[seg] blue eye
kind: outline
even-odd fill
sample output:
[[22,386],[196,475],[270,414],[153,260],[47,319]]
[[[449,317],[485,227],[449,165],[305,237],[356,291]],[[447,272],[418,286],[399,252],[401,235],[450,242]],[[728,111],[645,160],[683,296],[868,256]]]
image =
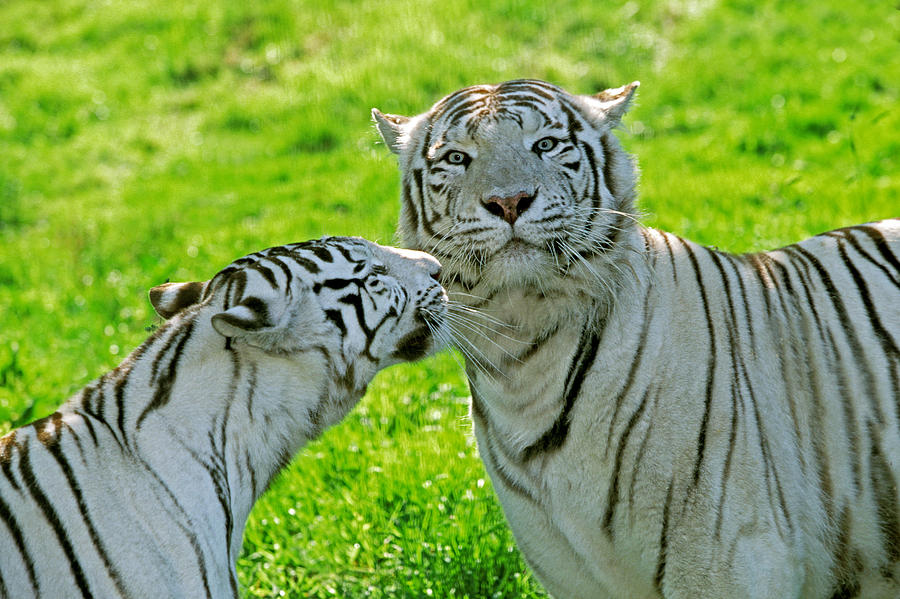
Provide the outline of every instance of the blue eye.
[[552,137],[546,137],[539,140],[533,145],[532,150],[537,153],[542,153],[547,152],[555,148],[558,143],[558,140]]
[[457,165],[461,165],[465,166],[469,163],[471,159],[468,155],[463,152],[459,151],[451,151],[444,156],[444,160],[450,164]]

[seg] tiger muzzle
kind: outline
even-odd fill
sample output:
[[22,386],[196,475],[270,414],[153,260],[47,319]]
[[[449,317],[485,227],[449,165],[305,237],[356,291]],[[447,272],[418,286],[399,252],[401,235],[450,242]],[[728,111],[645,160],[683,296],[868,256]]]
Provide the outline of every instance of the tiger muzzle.
[[506,197],[494,196],[489,197],[486,201],[482,201],[483,205],[488,212],[502,218],[512,226],[523,212],[525,212],[535,199],[535,194],[523,191],[511,196]]

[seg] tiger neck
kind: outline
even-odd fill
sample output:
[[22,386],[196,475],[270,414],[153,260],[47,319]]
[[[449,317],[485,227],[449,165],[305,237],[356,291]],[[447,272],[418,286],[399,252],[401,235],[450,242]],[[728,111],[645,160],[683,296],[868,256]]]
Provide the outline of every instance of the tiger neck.
[[[626,332],[639,328],[644,304],[652,301],[653,272],[649,266],[641,232],[636,230],[628,245],[620,247],[616,256],[601,256],[591,261],[595,279],[579,278],[572,286],[557,293],[531,288],[508,289],[492,295],[490,299],[475,306],[486,317],[473,316],[458,345],[467,358],[466,369],[473,396],[473,413],[477,428],[479,419],[505,438],[507,447],[523,452],[542,442],[541,438],[565,422],[577,396],[588,367],[601,352],[632,343]],[[609,364],[610,379],[617,377],[618,364]]]
[[133,466],[135,480],[142,480],[147,487],[164,489],[152,494],[170,511],[181,514],[196,527],[206,523],[209,529],[196,532],[227,549],[231,562],[237,557],[244,525],[254,502],[263,494],[272,478],[286,465],[300,447],[322,430],[315,420],[315,408],[328,393],[325,358],[315,351],[301,357],[281,358],[252,349],[230,348],[201,315],[193,322],[173,323],[138,349],[115,370],[84,390],[64,410],[71,415],[72,428],[78,433],[79,412],[101,417],[110,426],[105,429],[114,438],[101,446],[101,454]]

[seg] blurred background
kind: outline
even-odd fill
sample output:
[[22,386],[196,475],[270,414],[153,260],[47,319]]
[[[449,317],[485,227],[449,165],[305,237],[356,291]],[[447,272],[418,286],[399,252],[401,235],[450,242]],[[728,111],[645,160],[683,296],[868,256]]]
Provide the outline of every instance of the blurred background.
[[[900,5],[885,2],[664,0],[439,2],[432,0],[307,1],[0,0],[0,434],[52,411],[63,399],[127,356],[156,321],[145,296],[149,287],[167,280],[205,280],[236,257],[265,247],[331,234],[352,234],[391,244],[399,202],[399,179],[394,158],[380,142],[370,120],[371,107],[398,114],[417,114],[458,87],[525,77],[543,78],[576,93],[592,93],[638,79],[643,83],[620,137],[642,166],[639,204],[647,223],[734,252],[768,248],[839,226],[900,215]],[[352,417],[306,448],[253,513],[238,570],[247,597],[543,597],[518,555],[477,456],[468,421],[468,393],[456,358],[448,353],[413,367],[396,367],[380,375]]]

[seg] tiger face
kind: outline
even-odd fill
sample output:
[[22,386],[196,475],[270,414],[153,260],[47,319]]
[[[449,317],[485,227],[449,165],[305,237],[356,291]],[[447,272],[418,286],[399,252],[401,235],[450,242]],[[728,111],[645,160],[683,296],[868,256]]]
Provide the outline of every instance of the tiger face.
[[440,262],[423,252],[386,247],[358,238],[331,238],[270,248],[235,261],[207,282],[169,283],[154,288],[149,295],[156,311],[166,319],[193,306],[210,306],[212,327],[231,344],[244,345],[285,357],[312,349],[324,353],[331,367],[353,391],[364,388],[376,371],[396,363],[417,360],[440,349],[447,297],[438,281]]
[[378,129],[389,148],[398,155],[403,176],[403,198],[399,228],[405,245],[435,253],[444,263],[444,272],[449,280],[490,291],[490,287],[547,285],[567,274],[570,266],[610,248],[626,225],[634,194],[634,168],[610,132],[620,121],[639,83],[589,96],[572,95],[555,86],[536,80],[516,80],[500,84],[468,87],[443,98],[426,113],[412,118],[373,112]]

